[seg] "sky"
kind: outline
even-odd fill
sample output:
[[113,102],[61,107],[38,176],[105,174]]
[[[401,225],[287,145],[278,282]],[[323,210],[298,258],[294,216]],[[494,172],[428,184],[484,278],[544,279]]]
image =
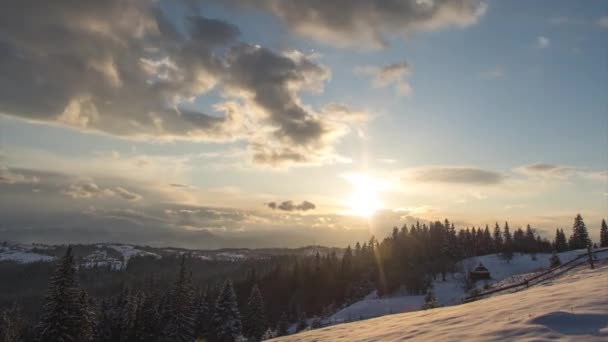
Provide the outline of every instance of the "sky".
[[594,239],[598,240],[600,221],[608,216],[608,1],[576,1],[381,0],[300,0],[58,1],[8,0],[0,17],[0,239],[28,242],[120,242],[196,248],[247,247],[291,247],[315,244],[344,246],[374,235],[382,237],[395,226],[448,218],[460,228],[507,222],[513,227],[530,225],[550,239],[556,228],[570,229],[575,215],[581,212]]

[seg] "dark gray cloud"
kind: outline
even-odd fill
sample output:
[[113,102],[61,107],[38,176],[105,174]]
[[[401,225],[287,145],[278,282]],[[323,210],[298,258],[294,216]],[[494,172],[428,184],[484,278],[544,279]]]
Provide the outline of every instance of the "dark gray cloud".
[[317,209],[316,208],[315,204],[308,201],[304,201],[299,204],[295,203],[289,199],[288,201],[284,201],[279,203],[275,202],[270,202],[265,205],[274,210],[276,209],[284,211],[305,211]]
[[459,167],[426,167],[408,170],[407,170],[404,175],[407,179],[419,182],[438,183],[471,184],[469,185],[492,185],[502,183],[505,179],[505,175],[501,173],[493,171],[475,168]]
[[386,46],[390,38],[396,35],[406,35],[421,31],[429,31],[451,26],[466,26],[475,22],[485,12],[486,4],[479,0],[432,0],[427,1],[415,0],[310,0],[306,1],[292,0],[229,0],[228,2],[236,6],[252,6],[268,11],[279,18],[293,31],[299,34],[319,41],[341,46],[366,46],[377,47]]
[[[321,160],[331,154],[331,149],[337,138],[346,132],[342,127],[335,127],[336,116],[329,122],[322,113],[304,105],[299,96],[302,91],[319,92],[329,77],[329,70],[316,62],[314,57],[294,51],[280,52],[240,42],[240,30],[231,23],[199,15],[169,19],[158,6],[158,2],[145,0],[69,1],[10,0],[3,4],[0,21],[0,113],[36,121],[58,123],[82,130],[102,132],[137,139],[185,139],[220,142],[240,140],[265,146],[257,149],[253,162],[277,164],[278,158],[267,158],[259,156],[282,154],[289,148],[301,158],[290,158],[290,162]],[[209,111],[193,110],[191,99],[207,95],[213,89],[220,89],[226,96]],[[198,13],[197,8],[188,13]]]

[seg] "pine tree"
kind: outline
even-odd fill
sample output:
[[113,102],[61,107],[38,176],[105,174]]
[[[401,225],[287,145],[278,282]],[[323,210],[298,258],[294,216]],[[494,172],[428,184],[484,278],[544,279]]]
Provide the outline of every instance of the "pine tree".
[[503,245],[503,241],[502,234],[499,224],[496,222],[493,235],[494,249],[494,253],[498,253],[502,252]]
[[185,255],[182,255],[180,266],[180,270],[176,281],[171,291],[169,308],[170,312],[169,320],[165,328],[164,336],[171,341],[192,341],[194,332],[194,323],[192,301],[192,289],[189,275],[187,273],[185,262]]
[[204,292],[197,297],[194,316],[195,320],[195,325],[194,334],[195,338],[200,339],[208,339],[209,331],[209,326],[208,324],[211,317],[210,314],[210,310],[206,291]]
[[605,219],[602,219],[600,234],[600,247],[608,247],[608,227],[606,223]]
[[0,341],[5,342],[19,342],[25,340],[27,324],[21,313],[21,309],[14,303],[13,306],[7,309],[3,310],[0,314]]
[[280,317],[279,321],[277,325],[277,335],[280,336],[284,336],[288,334],[289,322],[287,315],[284,311]]
[[79,333],[78,341],[82,341],[83,342],[91,340],[93,336],[93,332],[94,324],[96,320],[94,311],[92,310],[91,303],[87,294],[85,290],[81,290],[79,294],[78,300],[77,311],[77,324],[76,328]]
[[427,290],[424,300],[424,305],[423,303],[422,309],[425,310],[439,307],[439,305],[432,289],[430,286]]
[[508,264],[513,257],[513,241],[512,236],[510,232],[508,222],[505,222],[504,231],[503,236],[504,234],[504,243],[502,251],[502,255],[503,259],[507,260]]
[[43,342],[56,342],[79,341],[82,337],[82,332],[79,324],[81,321],[78,316],[81,311],[79,301],[79,293],[71,247],[69,246],[64,257],[61,259],[55,272],[51,279],[44,309],[43,316],[37,328],[38,334],[38,341]]
[[296,327],[296,332],[299,332],[308,328],[308,324],[306,319],[306,315],[305,313],[301,313],[299,316],[298,321]]
[[264,310],[264,304],[261,293],[257,285],[254,285],[251,292],[246,308],[244,309],[243,320],[243,335],[255,341],[259,341],[266,329],[266,322]]
[[580,214],[577,214],[573,226],[573,233],[570,239],[570,249],[581,249],[586,248],[591,242],[589,238],[588,232],[582,217]]
[[242,329],[242,325],[238,308],[236,296],[232,284],[231,280],[226,280],[216,302],[213,319],[215,326],[215,333],[219,342],[230,342],[234,341],[241,335]]
[[550,267],[553,268],[557,267],[557,266],[561,265],[561,261],[559,257],[556,253],[553,253],[549,260],[550,262]]
[[278,335],[277,331],[273,330],[270,328],[268,328],[264,333],[261,338],[261,342],[262,341],[268,340],[273,338],[278,337]]
[[322,322],[320,317],[318,316],[314,316],[311,321],[310,329],[317,329],[322,327]]

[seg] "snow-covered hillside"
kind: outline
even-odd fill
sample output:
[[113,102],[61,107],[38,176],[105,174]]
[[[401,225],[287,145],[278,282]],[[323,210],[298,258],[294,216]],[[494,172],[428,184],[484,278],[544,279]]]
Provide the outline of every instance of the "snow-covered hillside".
[[47,255],[40,254],[34,251],[34,249],[42,249],[45,247],[41,246],[22,245],[16,244],[11,245],[5,244],[0,247],[0,261],[14,261],[20,263],[29,263],[42,261],[43,262],[53,261],[55,258],[51,256]]
[[392,315],[346,324],[342,324],[283,337],[276,341],[405,341],[540,341],[553,340],[576,341],[608,341],[608,263],[604,261],[598,265],[595,270],[582,266],[561,277],[520,292],[500,295],[466,304],[409,313]]
[[[393,296],[386,298],[378,298],[374,292],[365,298],[339,311],[326,320],[325,324],[335,324],[353,321],[390,314],[416,311],[420,310],[424,302],[424,295],[416,296]],[[476,282],[476,286],[480,288],[486,285],[491,286],[513,276],[529,273],[549,268],[551,254],[537,254],[534,260],[530,255],[515,254],[509,263],[495,254],[465,259],[460,266],[464,270],[471,269],[481,263],[487,267],[491,274],[492,280]],[[462,274],[456,273],[446,275],[446,282],[439,279],[433,282],[433,290],[438,302],[443,306],[459,304],[466,293],[463,286]],[[563,263],[570,260],[585,251],[569,251],[558,254]]]

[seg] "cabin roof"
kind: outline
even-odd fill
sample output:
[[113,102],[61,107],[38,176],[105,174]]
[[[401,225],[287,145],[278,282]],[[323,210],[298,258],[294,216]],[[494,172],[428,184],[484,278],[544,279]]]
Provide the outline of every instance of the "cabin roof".
[[489,273],[489,271],[482,263],[478,263],[480,264],[471,272],[478,273]]

